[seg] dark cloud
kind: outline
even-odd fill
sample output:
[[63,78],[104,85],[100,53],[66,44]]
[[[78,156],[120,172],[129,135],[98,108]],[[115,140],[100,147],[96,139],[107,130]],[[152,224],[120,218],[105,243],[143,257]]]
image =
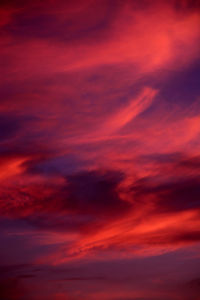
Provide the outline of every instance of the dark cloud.
[[[3,7],[18,7],[23,6],[29,1],[23,0],[2,0],[0,5]],[[29,2],[31,2],[30,0]]]
[[200,92],[200,61],[196,61],[195,63],[191,65],[183,71],[176,71],[170,72],[169,78],[163,82],[160,86],[160,92],[158,97],[165,100],[168,104],[176,103],[176,105],[180,105],[183,113],[185,108],[188,116],[189,110],[188,112],[188,107],[192,107],[192,104],[196,101],[198,96]]
[[101,223],[106,218],[115,218],[127,212],[131,205],[121,199],[117,188],[123,177],[122,173],[107,171],[98,171],[88,172],[89,171],[67,176],[65,185],[52,184],[25,186],[13,188],[3,189],[0,199],[1,214],[5,216],[11,216],[22,220],[40,228],[45,228],[53,230],[79,230],[97,221]]
[[[113,6],[111,1],[92,2],[76,0],[77,1],[60,1],[56,3],[49,1],[47,10],[46,4],[39,1],[31,2],[27,2],[19,1],[18,8],[20,5],[22,9],[15,13],[11,22],[4,28],[6,32],[16,37],[30,39],[34,38],[47,39],[65,42],[71,42],[82,39],[89,39],[91,43],[95,39],[105,39],[110,25],[118,9],[118,5]],[[15,1],[13,1],[14,8],[16,5]],[[63,15],[63,10],[65,11],[65,15]],[[80,5],[80,9],[76,8]]]
[[181,230],[168,231],[164,231],[152,234],[150,234],[147,236],[142,237],[141,240],[144,244],[157,246],[170,245],[183,245],[181,244],[187,245],[194,244],[198,242],[200,242],[200,231],[196,230],[197,231],[190,230],[186,230],[188,229],[183,230],[179,229]]
[[198,9],[199,11],[200,7],[200,1],[198,0],[176,0],[174,1],[176,9],[181,12],[187,13],[191,11],[194,11]]
[[24,287],[22,285],[17,278],[7,278],[9,279],[1,280],[0,281],[0,299],[5,300],[20,300],[20,299],[24,300],[26,299],[26,295]]
[[200,207],[200,181],[199,177],[194,179],[184,179],[181,181],[176,182],[172,182],[168,184],[164,184],[153,188],[152,192],[156,194],[158,198],[158,204],[161,210],[164,209],[175,211],[179,211],[184,210],[198,208]]
[[96,221],[97,223],[97,219],[94,215],[93,217],[89,215],[80,215],[67,213],[66,211],[61,212],[55,211],[55,213],[45,213],[33,212],[29,215],[24,217],[21,217],[21,221],[24,225],[25,227],[30,226],[34,228],[37,228],[41,230],[48,230],[54,232],[80,232],[84,230],[85,230],[91,226],[94,226],[93,230],[97,228]]
[[36,277],[36,275],[34,274],[23,274],[21,275],[18,276],[19,280],[20,278],[23,279],[30,279]]
[[107,278],[101,277],[70,277],[68,278],[63,278],[59,280],[62,281],[89,281],[87,280],[92,281],[100,280],[104,280]]
[[199,242],[200,240],[200,232],[199,230],[193,231],[188,231],[188,233],[186,228],[185,232],[177,234],[178,235],[174,235],[174,239],[172,236],[172,240],[173,238],[175,242],[179,242],[179,241],[184,243],[187,242],[185,243],[189,242],[187,243],[194,242]]
[[192,279],[192,280],[188,282],[188,286],[189,288],[198,290],[200,293],[200,278],[196,278]]
[[200,208],[200,177],[197,175],[192,176],[188,176],[187,171],[184,175],[183,167],[184,168],[195,170],[199,167],[195,164],[193,160],[185,161],[184,160],[179,163],[173,166],[179,168],[181,165],[182,171],[181,175],[174,178],[174,173],[166,173],[166,175],[170,177],[167,181],[166,178],[164,183],[159,181],[157,177],[151,177],[139,180],[133,184],[130,193],[133,193],[133,197],[135,200],[135,202],[140,201],[148,201],[149,197],[153,196],[154,198],[155,204],[159,212],[174,211],[179,211],[197,208]]
[[200,291],[200,277],[199,279],[198,274],[199,272],[197,271],[195,276],[192,279],[188,278],[188,280],[180,283],[181,284],[178,284],[179,293],[182,294],[182,298],[185,300],[189,299],[194,300],[195,300],[199,299]]
[[101,174],[100,172],[84,172],[67,178],[68,184],[66,190],[68,196],[68,200],[65,205],[71,209],[79,212],[92,213],[103,215],[110,215],[122,212],[128,208],[128,204],[120,199],[117,190],[117,186],[122,181],[123,175],[119,173],[115,172],[106,172]]
[[[22,271],[27,268],[33,267],[33,265],[29,264],[13,264],[5,265],[1,264],[0,267],[0,271],[1,275],[3,274],[12,273],[13,271],[15,272]],[[1,262],[2,264],[2,261]]]
[[18,116],[12,115],[0,114],[0,142],[1,142],[13,137],[16,137],[19,132],[23,127],[25,122],[24,118],[16,117]]
[[182,167],[184,169],[199,170],[200,172],[200,156],[194,156],[196,157],[187,158],[183,158],[178,162],[178,166]]

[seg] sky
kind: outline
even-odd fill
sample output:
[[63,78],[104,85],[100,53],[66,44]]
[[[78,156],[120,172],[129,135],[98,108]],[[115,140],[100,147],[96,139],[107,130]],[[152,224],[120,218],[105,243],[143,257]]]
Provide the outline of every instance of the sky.
[[0,4],[0,164],[0,300],[200,300],[200,1],[190,0],[55,0],[2,0]]

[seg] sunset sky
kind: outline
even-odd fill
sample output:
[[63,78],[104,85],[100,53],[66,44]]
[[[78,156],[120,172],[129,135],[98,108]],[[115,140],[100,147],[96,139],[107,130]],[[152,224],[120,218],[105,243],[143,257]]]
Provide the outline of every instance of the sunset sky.
[[0,5],[0,171],[0,300],[200,300],[200,1],[190,0],[29,0],[4,0]]

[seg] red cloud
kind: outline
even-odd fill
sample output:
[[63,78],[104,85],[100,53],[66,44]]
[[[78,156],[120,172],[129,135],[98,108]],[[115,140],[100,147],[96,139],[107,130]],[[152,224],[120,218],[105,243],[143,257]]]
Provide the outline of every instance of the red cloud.
[[[197,254],[200,237],[199,229],[200,197],[200,162],[199,158],[200,116],[199,61],[200,13],[198,1],[112,1],[108,0],[96,1],[17,1],[3,1],[0,5],[1,55],[0,146],[0,240],[1,248],[0,253],[2,268],[0,298],[17,299],[114,299],[159,299],[188,300],[188,293],[192,295],[190,300],[197,300],[199,275],[195,268],[198,258],[192,263],[193,256]],[[190,261],[184,271],[179,263],[180,254],[189,256]],[[158,266],[173,266],[164,275]],[[135,274],[129,272],[137,263],[141,265]],[[25,270],[20,270],[19,265],[26,265]],[[29,287],[24,295],[23,289],[24,285]],[[118,263],[120,271],[113,270]],[[102,266],[104,275],[98,273]],[[185,295],[180,289],[183,284]]]

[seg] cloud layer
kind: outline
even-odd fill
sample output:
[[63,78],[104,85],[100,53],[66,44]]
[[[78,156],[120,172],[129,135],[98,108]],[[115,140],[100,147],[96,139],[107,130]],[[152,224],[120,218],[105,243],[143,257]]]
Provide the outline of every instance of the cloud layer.
[[0,90],[0,244],[0,298],[8,300],[21,299],[40,300],[99,300],[151,300],[199,300],[200,184],[200,37],[200,1],[145,1],[97,0],[56,1],[52,0],[38,1],[14,1],[0,1],[0,55],[1,59]]

